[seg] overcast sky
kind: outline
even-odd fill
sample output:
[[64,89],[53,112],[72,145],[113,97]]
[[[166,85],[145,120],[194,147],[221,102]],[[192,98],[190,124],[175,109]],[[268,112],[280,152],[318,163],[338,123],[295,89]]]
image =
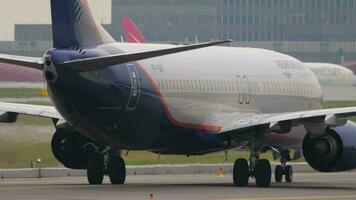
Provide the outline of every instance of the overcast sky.
[[[0,0],[0,40],[14,40],[14,24],[48,24],[51,22],[50,13],[50,0]],[[88,0],[94,13],[94,14],[98,21],[105,23],[111,23],[111,0]]]

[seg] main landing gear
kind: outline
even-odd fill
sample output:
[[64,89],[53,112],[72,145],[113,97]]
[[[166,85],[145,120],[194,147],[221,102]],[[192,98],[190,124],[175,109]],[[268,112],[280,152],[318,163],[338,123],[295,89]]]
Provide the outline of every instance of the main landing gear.
[[87,162],[87,177],[90,185],[98,185],[103,183],[103,181],[104,175],[108,175],[112,184],[119,185],[124,184],[126,177],[126,170],[125,163],[121,156],[117,154],[110,152],[104,153],[92,152]]
[[252,153],[250,157],[250,165],[249,165],[247,160],[245,159],[237,159],[234,165],[233,174],[234,185],[237,186],[243,187],[248,185],[248,182],[250,177],[255,178],[256,184],[259,187],[266,187],[270,186],[271,180],[271,166],[269,161],[264,159],[259,159],[259,155],[254,153]]
[[51,145],[53,154],[65,167],[72,169],[87,169],[87,177],[90,184],[102,184],[104,176],[108,175],[112,184],[122,184],[125,182],[126,174],[125,162],[121,157],[121,151],[107,147],[98,145],[89,139],[83,136],[78,132],[73,131],[68,125],[65,124],[57,129],[52,139]]
[[[237,159],[235,162],[233,172],[233,180],[235,186],[243,187],[248,185],[249,178],[255,178],[256,184],[259,187],[266,187],[270,186],[271,182],[271,176],[272,172],[270,162],[264,159],[259,159],[259,155],[256,153],[251,153],[250,160],[250,165],[246,159]],[[278,183],[282,182],[284,176],[287,183],[293,183],[293,170],[292,166],[285,164],[289,161],[291,161],[289,151],[284,151],[280,153],[281,159],[281,165],[277,165],[275,168],[275,181]]]

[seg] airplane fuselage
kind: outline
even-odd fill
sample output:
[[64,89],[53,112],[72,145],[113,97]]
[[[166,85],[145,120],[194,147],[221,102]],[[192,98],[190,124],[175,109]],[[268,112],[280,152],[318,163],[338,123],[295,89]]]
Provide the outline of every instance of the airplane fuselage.
[[[48,84],[51,99],[56,107],[68,123],[90,138],[108,145],[126,149],[146,150],[169,154],[200,154],[222,150],[224,146],[219,138],[219,131],[237,115],[242,115],[246,113],[277,113],[319,109],[322,97],[321,88],[314,74],[298,60],[289,56],[279,53],[262,49],[246,48],[212,47],[203,49],[124,64],[91,72],[77,73],[63,67],[55,67],[58,77],[56,81]],[[54,65],[73,59],[108,55],[129,52],[136,52],[160,49],[170,47],[172,45],[142,44],[131,44],[120,43],[103,45],[91,48],[66,50],[51,50],[46,54],[51,55]],[[289,136],[296,134],[301,138],[306,134],[300,127],[293,130]],[[288,142],[288,146],[295,147],[300,146],[300,139],[295,142]],[[219,112],[221,115],[212,115]]]

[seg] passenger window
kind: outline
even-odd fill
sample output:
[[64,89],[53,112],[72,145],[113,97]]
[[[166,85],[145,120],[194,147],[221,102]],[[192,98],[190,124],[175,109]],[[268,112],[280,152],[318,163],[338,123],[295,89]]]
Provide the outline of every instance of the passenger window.
[[195,85],[195,92],[198,92],[199,90],[199,84],[197,80],[194,81]]
[[176,80],[176,87],[178,92],[180,92],[181,89],[180,80]]
[[242,78],[239,76],[237,76],[237,82],[238,90],[239,104],[243,104],[244,102],[244,88]]
[[214,82],[214,88],[215,92],[219,92],[219,83],[216,79]]
[[217,80],[217,92],[221,92],[221,87],[220,82],[221,81]]
[[194,88],[193,90],[194,85],[193,87],[193,81],[191,80],[189,80],[189,88],[190,92],[193,92]]
[[176,93],[178,89],[177,83],[177,80],[173,80],[173,86]]
[[205,92],[209,92],[209,85],[207,80],[204,80],[204,86],[205,90],[204,88]]
[[206,82],[207,86],[207,91],[210,92],[211,92],[211,83],[208,79]]
[[267,86],[265,82],[263,84],[263,93],[265,94],[269,93],[267,91]]
[[201,92],[205,92],[205,84],[204,80],[199,81],[201,82]]

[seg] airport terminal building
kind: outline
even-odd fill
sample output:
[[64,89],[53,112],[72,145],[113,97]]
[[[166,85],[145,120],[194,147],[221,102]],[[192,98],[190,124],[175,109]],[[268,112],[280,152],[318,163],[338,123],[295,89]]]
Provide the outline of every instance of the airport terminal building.
[[[122,16],[131,16],[146,37],[150,42],[167,43],[190,43],[208,41],[216,39],[232,39],[237,41],[233,46],[248,47],[256,47],[270,49],[289,54],[305,62],[329,62],[338,64],[346,62],[356,61],[356,1],[352,0],[112,0],[112,24],[104,26],[118,41],[123,34],[120,22]],[[51,47],[51,25],[16,25],[16,42],[0,42],[0,51],[4,53],[14,53],[33,56],[41,56],[46,48]]]

